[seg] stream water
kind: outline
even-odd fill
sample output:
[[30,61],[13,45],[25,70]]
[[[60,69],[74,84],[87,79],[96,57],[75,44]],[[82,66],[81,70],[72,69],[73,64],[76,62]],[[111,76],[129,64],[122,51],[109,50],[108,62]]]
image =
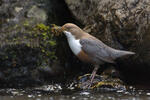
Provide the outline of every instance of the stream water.
[[47,90],[47,91],[31,89],[29,88],[27,89],[0,89],[0,100],[150,100],[150,91],[146,90],[139,90],[125,91],[119,90],[115,91],[107,89],[97,90],[63,90],[51,91]]

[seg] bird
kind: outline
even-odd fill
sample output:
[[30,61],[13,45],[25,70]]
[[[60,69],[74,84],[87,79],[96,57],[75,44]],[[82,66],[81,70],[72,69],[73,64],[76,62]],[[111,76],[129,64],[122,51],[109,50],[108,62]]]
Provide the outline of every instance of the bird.
[[62,33],[64,33],[67,38],[68,43],[70,48],[74,55],[82,61],[94,65],[94,69],[90,77],[90,81],[89,88],[91,87],[91,83],[92,84],[97,71],[102,64],[107,63],[115,63],[115,59],[128,55],[132,55],[135,54],[134,52],[122,50],[118,50],[111,47],[103,43],[102,41],[95,37],[84,31],[79,27],[76,25],[72,23],[65,23],[61,28]]

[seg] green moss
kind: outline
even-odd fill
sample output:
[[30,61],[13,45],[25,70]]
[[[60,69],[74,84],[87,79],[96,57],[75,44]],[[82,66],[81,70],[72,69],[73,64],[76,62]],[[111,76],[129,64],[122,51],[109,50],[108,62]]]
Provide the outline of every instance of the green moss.
[[25,26],[30,26],[29,21],[26,20],[23,24]]
[[56,41],[49,41],[49,43],[51,46],[55,46],[56,45]]
[[[6,33],[0,33],[7,35],[3,40],[0,40],[1,44],[0,45],[1,47],[5,46],[9,46],[16,45],[14,46],[21,45],[25,45],[26,47],[33,48],[38,48],[36,49],[41,51],[37,53],[42,57],[38,58],[42,60],[39,60],[39,61],[47,63],[48,61],[52,62],[52,61],[57,59],[56,55],[55,54],[56,48],[55,48],[57,43],[56,42],[51,31],[51,27],[43,24],[44,23],[37,23],[33,25],[33,22],[31,25],[31,21],[27,20],[26,20],[20,24],[21,25],[17,24],[12,27],[8,27],[8,29],[6,29]],[[14,53],[12,53],[12,55],[17,55]],[[9,58],[8,56],[7,58]]]
[[35,34],[34,37],[39,37],[39,38],[41,42],[40,41],[40,46],[39,46],[45,58],[53,59],[57,59],[57,57],[55,55],[55,51],[56,41],[54,39],[52,34],[51,33],[51,28],[50,27],[43,24],[38,24],[33,28],[35,29],[33,30],[41,34]]
[[37,28],[42,31],[49,31],[50,29],[50,27],[45,25],[41,23],[42,24],[37,24],[36,27]]

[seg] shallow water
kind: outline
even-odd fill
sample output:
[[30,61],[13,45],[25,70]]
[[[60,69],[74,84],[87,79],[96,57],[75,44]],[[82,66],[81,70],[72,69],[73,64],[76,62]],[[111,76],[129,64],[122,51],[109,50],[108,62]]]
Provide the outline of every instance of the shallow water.
[[118,90],[116,91],[108,89],[94,90],[63,90],[51,91],[49,90],[45,91],[41,90],[27,89],[0,89],[0,100],[149,100],[150,98],[150,91],[142,90],[138,90],[126,91]]

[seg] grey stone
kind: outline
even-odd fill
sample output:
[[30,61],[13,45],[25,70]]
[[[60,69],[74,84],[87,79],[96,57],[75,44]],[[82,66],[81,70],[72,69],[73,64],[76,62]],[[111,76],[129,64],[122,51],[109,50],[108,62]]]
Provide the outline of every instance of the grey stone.
[[38,8],[35,4],[34,7],[33,5],[29,11],[28,10],[27,17],[32,18],[38,19],[36,20],[38,21],[42,21],[42,22],[46,21],[48,16],[47,15],[46,11],[40,8]]

